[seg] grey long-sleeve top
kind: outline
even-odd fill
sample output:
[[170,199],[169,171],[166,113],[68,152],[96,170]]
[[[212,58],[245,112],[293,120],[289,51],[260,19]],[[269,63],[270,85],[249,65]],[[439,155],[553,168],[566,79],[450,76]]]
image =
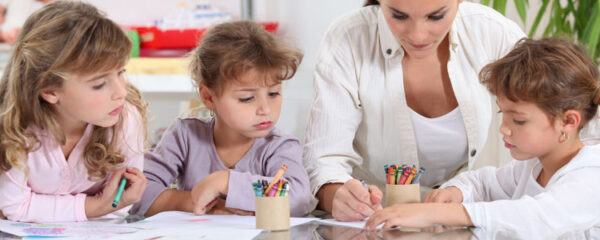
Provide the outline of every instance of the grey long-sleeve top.
[[171,183],[178,179],[178,189],[190,191],[194,185],[213,172],[221,170],[229,170],[230,174],[228,190],[226,198],[226,207],[251,211],[255,211],[255,194],[252,187],[252,182],[263,179],[270,181],[283,164],[287,164],[288,168],[283,177],[290,185],[289,195],[291,216],[304,216],[309,210],[309,203],[311,199],[309,179],[302,162],[302,147],[299,140],[289,135],[285,135],[277,129],[273,129],[266,137],[257,138],[249,150],[232,169],[227,168],[220,159],[215,148],[213,138],[213,127],[215,122],[211,119],[185,118],[176,120],[168,129],[155,149],[145,155],[144,173],[148,180],[148,184],[141,201],[133,206],[129,213],[143,215],[162,192],[168,189]]

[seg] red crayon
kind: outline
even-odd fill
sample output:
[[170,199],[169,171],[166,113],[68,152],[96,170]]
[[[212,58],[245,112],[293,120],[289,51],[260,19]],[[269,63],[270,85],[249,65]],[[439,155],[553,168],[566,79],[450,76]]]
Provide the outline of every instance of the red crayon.
[[404,184],[410,173],[410,167],[406,167],[405,169],[404,167],[404,170],[402,174],[402,176],[399,182],[397,183],[400,184]]

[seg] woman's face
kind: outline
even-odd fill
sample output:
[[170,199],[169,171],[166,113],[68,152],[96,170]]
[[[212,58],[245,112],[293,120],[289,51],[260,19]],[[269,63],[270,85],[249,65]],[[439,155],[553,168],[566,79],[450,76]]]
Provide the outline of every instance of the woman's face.
[[380,4],[386,21],[395,37],[402,46],[409,58],[421,59],[436,55],[436,51],[447,35],[457,12],[458,4],[463,0],[380,0]]

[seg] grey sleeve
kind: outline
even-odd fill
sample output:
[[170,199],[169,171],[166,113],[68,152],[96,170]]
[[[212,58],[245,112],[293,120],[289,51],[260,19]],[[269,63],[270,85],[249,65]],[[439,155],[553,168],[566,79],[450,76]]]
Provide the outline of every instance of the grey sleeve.
[[163,191],[167,190],[179,175],[183,172],[183,168],[188,146],[188,142],[185,136],[185,130],[183,128],[182,120],[177,119],[165,132],[159,143],[153,151],[145,154],[144,165],[144,174],[148,181],[147,185],[140,202],[136,203],[130,210],[130,214],[139,215],[143,216],[156,199]]
[[228,193],[226,203],[226,207],[234,208],[251,211],[255,211],[254,194],[251,183],[260,179],[264,179],[271,181],[283,164],[286,164],[288,168],[283,177],[287,181],[289,181],[290,189],[288,194],[290,201],[290,213],[292,217],[300,217],[306,215],[308,211],[311,198],[309,179],[305,169],[302,163],[302,147],[299,141],[295,139],[286,139],[274,149],[268,159],[262,164],[265,170],[266,176],[254,175],[248,172],[241,172],[230,169],[230,175]]

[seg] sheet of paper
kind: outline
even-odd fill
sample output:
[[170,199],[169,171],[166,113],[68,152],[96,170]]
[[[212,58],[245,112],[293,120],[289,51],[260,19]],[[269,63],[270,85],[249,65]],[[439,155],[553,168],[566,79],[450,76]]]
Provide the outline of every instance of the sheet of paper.
[[51,223],[41,224],[29,223],[13,222],[4,220],[0,220],[0,231],[23,237],[26,236],[60,237],[79,236],[91,236],[106,237],[108,238],[120,234],[136,232],[141,229],[125,224],[118,224],[92,221],[84,222],[60,223]]
[[153,229],[142,230],[129,234],[124,234],[113,237],[110,239],[119,240],[146,239],[160,240],[164,239],[175,240],[179,239],[183,240],[196,239],[200,240],[225,239],[231,239],[250,240],[254,238],[263,231],[259,229],[238,229],[217,227],[205,228],[199,228],[192,225],[182,227]]
[[[128,224],[131,225],[143,228],[158,227],[170,227],[193,224],[205,227],[221,227],[225,226],[229,228],[242,229],[255,229],[255,216],[223,215],[205,215],[197,216],[191,213],[171,211],[169,212],[163,212],[136,223]],[[292,227],[306,223],[318,219],[316,218],[290,218],[290,227]]]
[[[364,226],[366,222],[368,219],[362,220],[364,221],[346,222],[338,221],[334,219],[317,219],[316,221],[324,224],[340,226],[355,228],[360,228],[360,229],[364,228]],[[381,229],[383,225],[384,224],[382,224],[378,226],[377,229]]]
[[[22,237],[59,237],[63,239],[142,239],[166,237],[170,239],[188,239],[192,236],[196,239],[251,239],[258,235],[262,230],[255,228],[255,216],[221,215],[207,215],[197,216],[191,213],[179,212],[164,212],[138,222],[126,224],[122,219],[99,219],[83,222],[41,224],[13,222],[0,219],[0,231]],[[317,220],[317,218],[290,218],[291,227]]]

